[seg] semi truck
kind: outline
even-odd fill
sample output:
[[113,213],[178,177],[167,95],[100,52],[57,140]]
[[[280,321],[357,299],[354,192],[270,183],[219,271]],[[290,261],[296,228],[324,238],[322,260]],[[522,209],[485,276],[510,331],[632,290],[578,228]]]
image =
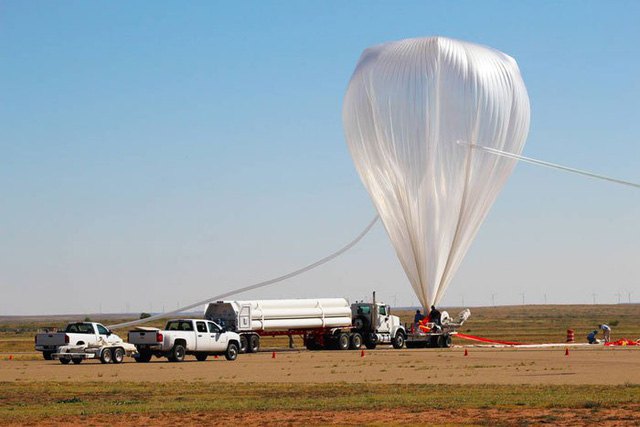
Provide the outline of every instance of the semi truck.
[[174,319],[168,321],[164,330],[142,327],[128,332],[128,342],[136,346],[138,354],[134,355],[136,362],[145,363],[150,361],[152,356],[165,357],[171,362],[182,362],[187,354],[194,355],[198,361],[205,361],[209,355],[224,355],[227,360],[235,361],[239,352],[240,338],[235,332],[226,330],[214,322],[201,319]]
[[353,349],[360,349],[363,345],[370,350],[381,344],[388,344],[399,350],[404,346],[407,332],[397,316],[392,315],[389,305],[376,301],[374,291],[372,303],[358,302],[351,304],[344,298],[265,300],[241,301],[219,301],[207,304],[204,317],[221,325],[226,330],[236,332],[239,336],[241,353],[250,353],[259,351],[261,336],[302,336],[307,350],[334,349],[342,350]]

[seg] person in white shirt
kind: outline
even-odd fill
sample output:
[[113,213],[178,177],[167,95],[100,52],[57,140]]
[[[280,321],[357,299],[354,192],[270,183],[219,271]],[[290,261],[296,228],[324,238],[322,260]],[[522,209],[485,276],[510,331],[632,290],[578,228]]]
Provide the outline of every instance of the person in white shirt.
[[606,343],[610,342],[610,337],[611,329],[608,325],[604,324],[599,325],[599,327],[603,332],[603,336],[605,344]]

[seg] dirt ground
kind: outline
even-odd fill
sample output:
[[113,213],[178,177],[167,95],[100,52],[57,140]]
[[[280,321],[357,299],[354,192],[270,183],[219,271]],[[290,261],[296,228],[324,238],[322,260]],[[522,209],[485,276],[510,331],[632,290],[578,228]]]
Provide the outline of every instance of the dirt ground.
[[464,348],[458,347],[444,350],[428,349],[400,350],[386,349],[366,350],[364,358],[359,351],[334,351],[278,350],[274,359],[271,352],[240,355],[236,362],[228,362],[222,357],[199,362],[190,356],[184,363],[169,363],[162,359],[154,359],[151,363],[143,364],[136,363],[130,358],[120,365],[102,365],[94,360],[78,365],[62,365],[56,361],[32,360],[4,360],[0,362],[0,382],[27,381],[88,381],[109,382],[124,381],[165,382],[178,380],[193,381],[284,383],[351,383],[462,384],[563,384],[568,385],[587,384],[616,385],[640,383],[640,349],[627,347],[615,348],[573,348],[567,357],[564,348],[541,349],[487,348],[469,347],[469,356],[464,356]]
[[219,411],[178,413],[172,412],[149,414],[117,414],[86,416],[78,416],[62,420],[48,419],[47,425],[83,426],[100,425],[183,425],[187,424],[228,425],[289,425],[310,424],[333,425],[394,424],[401,423],[405,425],[415,424],[444,425],[458,424],[473,425],[481,424],[486,425],[545,424],[578,425],[595,424],[613,426],[626,426],[640,423],[640,408],[616,409],[510,409],[471,409],[449,410],[420,408],[415,410],[397,409],[384,409],[349,411],[234,411]]

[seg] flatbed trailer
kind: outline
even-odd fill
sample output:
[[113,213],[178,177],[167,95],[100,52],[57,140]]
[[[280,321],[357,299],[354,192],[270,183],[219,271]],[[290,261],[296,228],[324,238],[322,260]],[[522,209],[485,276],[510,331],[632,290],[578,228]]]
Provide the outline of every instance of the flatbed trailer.
[[458,333],[456,329],[461,326],[467,320],[470,315],[470,311],[466,309],[459,314],[455,320],[450,318],[447,312],[442,312],[442,317],[441,326],[434,323],[428,323],[421,326],[413,323],[406,326],[407,334],[405,342],[407,348],[450,348],[452,343],[452,337]]
[[109,343],[103,340],[97,343],[78,345],[60,347],[56,353],[52,354],[53,359],[57,359],[63,364],[68,364],[72,361],[75,364],[80,364],[83,360],[98,359],[104,364],[113,363],[115,364],[122,363],[125,357],[131,357],[138,354],[136,348],[131,344],[124,342]]

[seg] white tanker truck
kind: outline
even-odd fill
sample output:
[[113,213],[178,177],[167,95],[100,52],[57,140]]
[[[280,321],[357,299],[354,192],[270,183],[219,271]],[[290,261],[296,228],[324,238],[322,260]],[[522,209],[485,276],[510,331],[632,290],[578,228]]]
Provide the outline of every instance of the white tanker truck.
[[397,316],[391,315],[389,305],[376,302],[374,292],[373,303],[357,302],[351,305],[343,298],[271,300],[237,301],[220,301],[208,304],[205,310],[205,318],[221,325],[227,330],[240,334],[240,352],[257,352],[260,347],[260,336],[290,336],[299,335],[303,337],[305,345],[309,350],[332,349],[358,349],[363,345],[372,350],[379,344],[390,344],[399,349],[404,346],[407,332]]

